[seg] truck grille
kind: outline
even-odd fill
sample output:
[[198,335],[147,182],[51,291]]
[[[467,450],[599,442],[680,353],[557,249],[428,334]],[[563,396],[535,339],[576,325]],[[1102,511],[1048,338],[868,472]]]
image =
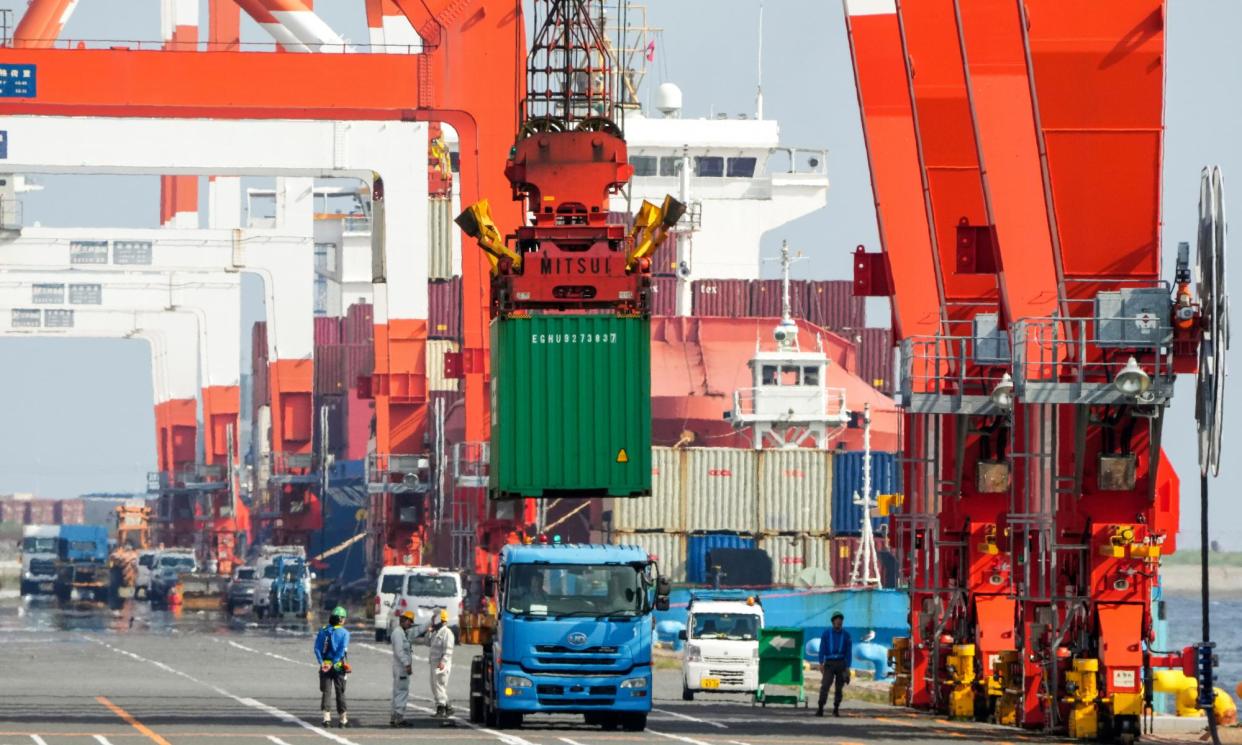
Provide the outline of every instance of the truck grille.
[[741,664],[745,658],[737,657],[731,657],[705,656],[702,661],[709,664],[732,665]]
[[612,707],[615,701],[615,697],[550,697],[540,696],[539,701],[541,705],[549,706],[596,707]]
[[[584,692],[588,693],[592,696],[616,696],[616,686],[591,686],[587,688],[583,686],[575,686],[570,689],[572,693],[580,693]],[[555,696],[562,696],[565,692],[565,686],[542,684],[537,686],[537,692],[541,697],[546,695]]]
[[535,645],[536,652],[543,654],[616,654],[619,649],[615,646],[599,646],[575,649],[560,645]]
[[716,669],[709,669],[708,676],[717,678],[723,683],[741,685],[744,681],[744,672],[740,670]]
[[32,559],[30,563],[30,571],[32,575],[41,576],[52,576],[56,574],[55,564],[52,560],[42,559]]

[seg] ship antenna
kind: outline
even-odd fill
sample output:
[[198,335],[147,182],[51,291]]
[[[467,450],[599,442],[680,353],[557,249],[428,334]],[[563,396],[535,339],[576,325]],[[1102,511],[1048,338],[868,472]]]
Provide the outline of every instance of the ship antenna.
[[762,64],[763,42],[763,24],[764,4],[763,0],[760,0],[759,5],[758,32],[757,75],[756,114],[756,119],[763,120]]
[[782,286],[782,323],[787,325],[793,322],[791,311],[789,277],[789,270],[791,262],[789,255],[789,249],[787,241],[783,240],[781,248]]

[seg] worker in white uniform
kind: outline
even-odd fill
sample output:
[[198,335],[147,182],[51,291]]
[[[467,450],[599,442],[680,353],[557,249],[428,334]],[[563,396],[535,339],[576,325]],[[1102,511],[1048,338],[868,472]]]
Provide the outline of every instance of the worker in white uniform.
[[409,697],[409,687],[413,658],[409,630],[414,625],[415,615],[413,611],[408,610],[401,613],[398,619],[398,628],[393,628],[390,634],[393,657],[393,668],[392,711],[389,726],[396,727],[409,726],[404,717]]
[[454,644],[453,632],[448,625],[448,611],[442,608],[434,618],[435,623],[429,636],[429,649],[430,685],[432,697],[436,705],[435,718],[449,718],[453,712],[448,700],[447,688],[451,667]]

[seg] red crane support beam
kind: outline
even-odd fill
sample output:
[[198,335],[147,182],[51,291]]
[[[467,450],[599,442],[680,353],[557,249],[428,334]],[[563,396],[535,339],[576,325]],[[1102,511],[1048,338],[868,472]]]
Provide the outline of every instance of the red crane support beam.
[[939,267],[935,261],[920,172],[917,144],[895,3],[890,0],[847,0],[847,24],[882,245],[887,256],[891,280],[894,330],[898,338],[935,335],[941,331],[942,298]]
[[[932,225],[939,259],[949,322],[971,319],[977,312],[996,311],[998,289],[993,266],[986,265],[986,256],[965,253],[960,240],[986,232],[987,218],[977,146],[974,133],[954,9],[952,0],[928,0],[902,4],[899,14],[910,81]],[[969,335],[970,328],[950,328],[950,335]]]
[[1061,280],[1042,169],[1035,107],[1028,72],[1020,6],[1017,0],[990,2],[955,2],[961,49],[983,179],[986,207],[998,241],[998,276],[1005,317],[1008,321],[1055,316],[1058,308]]
[[[1031,68],[1037,94],[1038,113],[1045,144],[1063,266],[1066,280],[1129,279],[1150,282],[1159,278],[1164,64],[1164,0],[1106,0],[1085,4],[1067,4],[1051,0],[1026,1]],[[1074,298],[1092,297],[1101,288],[1097,282],[1068,282],[1066,291]]]

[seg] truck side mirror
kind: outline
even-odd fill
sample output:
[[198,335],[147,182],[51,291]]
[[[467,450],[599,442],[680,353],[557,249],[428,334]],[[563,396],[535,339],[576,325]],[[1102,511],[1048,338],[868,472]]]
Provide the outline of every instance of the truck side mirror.
[[678,631],[678,639],[681,641],[688,641],[688,635],[687,630],[683,629]]
[[660,576],[656,582],[656,592],[655,609],[661,611],[666,611],[670,608],[669,597],[671,589],[671,584],[667,577]]

